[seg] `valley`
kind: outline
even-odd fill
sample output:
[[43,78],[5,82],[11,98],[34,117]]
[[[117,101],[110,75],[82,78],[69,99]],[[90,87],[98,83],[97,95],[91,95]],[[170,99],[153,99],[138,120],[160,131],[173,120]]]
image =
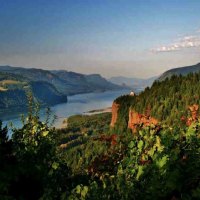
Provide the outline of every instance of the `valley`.
[[23,111],[27,109],[27,93],[31,93],[35,99],[40,105],[42,107],[46,107],[55,105],[61,103],[67,102],[67,96],[78,94],[94,92],[102,92],[110,90],[117,90],[128,89],[128,87],[119,86],[109,82],[104,78],[97,74],[87,75],[61,70],[51,71],[39,69],[29,68],[16,67],[4,66],[0,66],[0,113],[10,112],[9,110],[13,109],[17,112]]
[[[52,114],[56,116],[56,118],[54,126],[58,128],[62,127],[63,121],[64,119],[74,115],[81,114],[87,115],[88,114],[92,114],[87,111],[103,109],[112,106],[112,102],[113,102],[115,98],[124,94],[129,94],[131,90],[124,90],[110,91],[100,92],[81,94],[76,95],[68,96],[68,100],[67,103],[61,103],[50,107]],[[23,113],[26,117],[27,113],[27,110],[15,111],[12,110],[12,112],[8,110],[6,114],[5,112],[1,114],[0,113],[0,118],[3,122],[4,125],[9,124],[12,120],[12,122],[15,127],[21,127],[21,123],[20,116]],[[40,110],[40,116],[43,120],[45,117],[45,109]]]
[[196,0],[65,0],[0,0],[0,200],[200,200],[200,1]]
[[[134,199],[171,199],[190,196],[194,199],[198,198],[199,192],[199,182],[197,177],[199,173],[199,151],[200,147],[199,134],[199,122],[200,116],[199,107],[200,103],[199,96],[200,72],[198,73],[190,73],[184,76],[174,75],[162,81],[157,80],[149,87],[142,91],[135,91],[131,94],[129,90],[108,91],[97,93],[97,92],[68,96],[68,102],[52,106],[51,110],[55,112],[65,127],[56,128],[52,123],[51,113],[47,112],[42,115],[38,112],[36,103],[31,99],[31,108],[26,117],[21,121],[21,125],[12,129],[12,135],[4,126],[8,123],[4,121],[3,126],[0,130],[3,143],[2,150],[8,152],[1,158],[4,162],[4,174],[8,174],[3,179],[4,194],[17,197],[22,196],[25,200],[33,190],[31,184],[41,184],[41,178],[44,182],[41,186],[43,192],[34,187],[35,195],[34,199],[47,195],[47,200],[53,196],[58,199],[101,199],[131,199],[134,191]],[[112,105],[111,113],[94,114]],[[16,176],[18,181],[11,183],[12,187],[6,184]],[[20,190],[15,191],[18,186],[24,188]],[[10,169],[14,171],[14,175],[10,174]],[[93,114],[85,115],[90,110]],[[25,182],[28,175],[29,184]],[[13,156],[6,157],[8,153]],[[28,194],[24,190],[25,186]],[[187,186],[192,183],[191,187]]]

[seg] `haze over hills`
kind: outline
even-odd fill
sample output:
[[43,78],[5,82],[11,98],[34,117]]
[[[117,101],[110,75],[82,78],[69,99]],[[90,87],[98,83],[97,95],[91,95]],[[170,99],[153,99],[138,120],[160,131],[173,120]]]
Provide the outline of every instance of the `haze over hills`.
[[11,74],[23,77],[25,79],[23,80],[32,81],[44,81],[54,85],[58,91],[65,94],[66,95],[71,95],[81,93],[100,91],[111,90],[116,89],[120,89],[124,88],[115,84],[111,83],[104,78],[97,74],[86,75],[74,72],[70,72],[63,70],[47,70],[32,68],[13,67],[9,66],[0,66],[0,72],[8,73]]
[[197,64],[191,66],[176,68],[164,72],[159,78],[155,77],[157,76],[146,79],[134,78],[122,77],[124,76],[112,77],[107,80],[98,74],[92,74],[88,75],[62,70],[47,70],[32,68],[28,68],[5,66],[0,66],[0,110],[3,110],[7,108],[14,108],[18,109],[25,108],[27,104],[26,95],[26,91],[31,90],[35,99],[39,101],[41,105],[54,105],[60,103],[67,102],[67,96],[77,94],[92,92],[100,92],[108,90],[115,90],[127,88],[130,88],[134,90],[143,90],[148,86],[150,87],[156,79],[161,81],[171,77],[173,75],[186,75],[190,73],[200,72],[200,63]]
[[182,75],[184,76],[190,73],[198,73],[200,70],[200,63],[197,63],[199,64],[184,67],[174,68],[171,69],[163,73],[158,79],[160,81],[162,81],[166,79],[167,78],[169,78],[174,75]]
[[116,77],[112,77],[109,79],[108,80],[113,83],[116,84],[120,85],[124,85],[128,86],[133,89],[141,89],[141,90],[147,87],[148,86],[150,87],[157,78],[157,76],[156,76],[146,79],[137,78],[133,77],[135,78],[130,78],[122,76],[118,76]]
[[98,74],[93,74],[87,75],[74,72],[70,72],[63,70],[51,70],[53,71],[49,71],[53,74],[63,82],[65,83],[64,87],[62,92],[66,93],[70,95],[73,94],[91,92],[99,92],[101,91],[122,89],[126,87],[124,87],[114,84],[108,81],[100,75]]
[[155,80],[163,81],[164,80],[167,78],[169,78],[174,75],[181,75],[185,76],[190,73],[196,73],[200,72],[200,63],[197,63],[197,64],[189,66],[174,68],[171,69],[165,72],[160,76],[156,76],[145,79],[139,78],[130,78],[122,76],[118,76],[109,78],[108,80],[113,83],[116,84],[123,86],[127,86],[131,88],[132,89],[140,89],[142,90],[146,88],[147,87],[151,87],[151,86]]
[[52,70],[54,71],[40,69],[5,66],[0,66],[0,104],[0,109],[2,110],[8,108],[24,109],[27,104],[26,91],[31,90],[35,99],[39,101],[41,105],[54,105],[60,103],[67,102],[67,95],[71,95],[83,93],[93,92],[97,92],[109,90],[116,90],[126,88],[121,86],[114,84],[108,81],[104,78],[97,74],[86,75],[62,70]]

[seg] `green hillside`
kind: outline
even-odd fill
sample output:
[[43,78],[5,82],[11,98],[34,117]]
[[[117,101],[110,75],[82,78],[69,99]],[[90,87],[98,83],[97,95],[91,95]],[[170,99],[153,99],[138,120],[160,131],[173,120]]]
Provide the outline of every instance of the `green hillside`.
[[[7,128],[0,128],[0,170],[0,199],[11,199],[32,200],[45,199],[52,200],[56,199],[67,200],[124,200],[135,199],[139,200],[148,199],[158,200],[162,199],[171,200],[198,200],[200,196],[200,106],[199,98],[200,73],[183,76],[174,76],[161,82],[154,82],[151,88],[147,88],[141,93],[135,96],[128,95],[117,98],[114,102],[120,105],[117,122],[114,128],[109,127],[111,115],[107,113],[89,116],[74,116],[67,119],[67,128],[57,130],[51,127],[48,114],[45,121],[40,121],[37,110],[33,109],[29,112],[28,116],[23,122],[23,128],[13,129],[12,139],[8,140]],[[158,120],[158,124],[138,122],[136,131],[128,129],[129,109],[133,110],[143,117],[148,119],[152,116]]]
[[162,74],[158,79],[160,81],[162,81],[166,79],[167,78],[169,78],[174,75],[182,75],[184,76],[190,73],[196,73],[200,72],[200,63],[197,63],[199,64],[184,67],[174,68],[167,71]]
[[5,72],[0,72],[0,112],[3,113],[6,111],[10,112],[21,111],[28,109],[27,108],[27,92],[32,92],[33,96],[41,105],[42,106],[48,106],[53,105],[64,102],[67,102],[67,96],[62,94],[51,84],[47,82],[41,81],[31,81],[28,79],[20,75],[17,75]]
[[[124,118],[125,115],[128,120],[128,113],[129,107],[139,113],[144,114],[148,111],[151,116],[159,120],[168,124],[179,124],[181,123],[180,119],[187,114],[187,110],[188,106],[195,104],[200,105],[200,73],[195,74],[189,74],[185,76],[172,76],[169,80],[168,78],[161,82],[157,81],[154,82],[151,88],[147,88],[142,92],[138,95],[133,97],[127,96],[123,96],[116,99],[115,102],[121,105],[119,112],[119,116],[117,124],[122,126],[121,122]],[[123,127],[127,127],[127,120],[123,123]]]
[[73,72],[69,72],[62,70],[54,71],[50,71],[41,69],[16,67],[6,66],[0,66],[0,97],[1,95],[0,104],[0,112],[11,109],[20,110],[24,110],[27,106],[26,93],[29,89],[33,94],[34,98],[43,106],[49,106],[65,102],[67,102],[67,95],[77,94],[91,92],[101,92],[101,91],[122,89],[123,87],[118,86],[109,82],[105,79],[99,75],[86,75]]
[[33,92],[34,96],[38,101],[41,105],[47,105],[45,106],[58,104],[60,103],[67,102],[67,96],[60,93],[53,85],[43,81],[39,81],[35,82],[31,82],[30,84],[31,90]]
[[89,92],[101,91],[117,89],[123,89],[123,87],[113,84],[109,82],[105,79],[99,75],[86,75],[78,73],[65,71],[66,70],[47,70],[32,68],[13,67],[9,66],[0,66],[0,72],[10,74],[10,76],[15,77],[16,75],[16,79],[19,77],[29,81],[35,81],[33,82],[39,81],[46,82],[53,85],[58,91],[66,95],[70,95]]

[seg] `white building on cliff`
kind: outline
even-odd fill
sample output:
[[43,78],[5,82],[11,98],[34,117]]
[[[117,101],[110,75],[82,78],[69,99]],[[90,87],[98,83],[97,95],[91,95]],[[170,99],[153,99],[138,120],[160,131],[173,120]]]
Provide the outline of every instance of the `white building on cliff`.
[[130,96],[135,96],[135,94],[132,90],[130,93]]

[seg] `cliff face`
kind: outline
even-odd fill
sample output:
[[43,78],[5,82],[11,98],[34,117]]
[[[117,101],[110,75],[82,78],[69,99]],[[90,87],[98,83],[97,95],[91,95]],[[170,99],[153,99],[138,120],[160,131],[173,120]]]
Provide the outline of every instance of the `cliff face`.
[[[129,114],[127,128],[131,129],[134,132],[132,133],[136,132],[137,128],[138,127],[142,125],[143,127],[148,126],[152,124],[157,126],[158,122],[159,121],[152,117],[147,114],[140,114],[134,110],[133,109],[129,109],[131,110],[127,111],[127,114]],[[112,118],[110,126],[113,127],[114,127],[117,121],[119,114],[118,116],[119,107],[120,109],[120,104],[118,104],[115,102],[113,102],[112,107]]]
[[113,101],[112,108],[112,117],[110,126],[113,127],[114,127],[117,120],[118,114],[118,112],[120,105],[114,102]]
[[140,114],[134,111],[135,110],[130,110],[129,113],[129,117],[128,128],[129,128],[134,132],[136,132],[137,125],[138,126],[142,124],[144,126],[149,126],[151,124],[157,125],[158,123],[158,121],[154,118],[150,116],[147,116],[143,114]]

